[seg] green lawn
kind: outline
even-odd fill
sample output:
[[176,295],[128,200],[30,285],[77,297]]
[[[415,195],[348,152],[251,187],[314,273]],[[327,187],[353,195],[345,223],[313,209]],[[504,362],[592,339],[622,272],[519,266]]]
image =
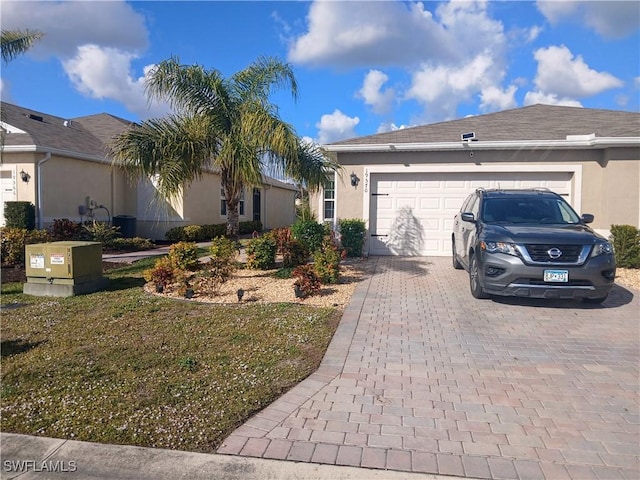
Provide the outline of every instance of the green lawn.
[[2,285],[2,304],[23,303],[18,308],[3,309],[1,335],[2,344],[1,431],[107,443],[126,444],[205,452],[212,452],[232,430],[316,369],[337,326],[340,315],[335,309],[318,309],[296,304],[230,305],[200,304],[151,296],[143,292],[142,270],[152,265],[153,259],[107,273],[112,283],[107,291],[69,298],[34,297],[22,295],[22,284]]

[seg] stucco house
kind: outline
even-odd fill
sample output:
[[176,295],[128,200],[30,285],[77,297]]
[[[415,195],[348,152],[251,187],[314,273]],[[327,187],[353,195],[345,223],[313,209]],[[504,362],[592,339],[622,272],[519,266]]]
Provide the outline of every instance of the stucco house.
[[[312,198],[311,203],[320,221],[335,222],[343,217],[365,219],[368,229],[364,253],[379,255],[403,255],[412,254],[450,256],[453,218],[467,195],[478,187],[495,188],[539,187],[551,189],[564,196],[578,213],[595,214],[594,229],[607,235],[612,224],[640,225],[640,113],[545,105],[534,105],[526,107],[351,139],[325,145],[342,167],[324,189]],[[407,244],[406,235],[411,235],[413,240]]]
[[[131,122],[105,113],[69,119],[59,117],[2,102],[2,125],[4,140],[1,150],[0,167],[1,192],[0,221],[4,224],[4,201],[28,201],[36,205],[36,220],[38,228],[46,228],[57,218],[68,218],[75,221],[87,220],[88,206],[98,206],[93,212],[97,220],[108,220],[114,216],[127,219],[127,223],[135,222],[135,235],[162,241],[166,231],[172,227],[193,224],[218,224],[226,222],[226,208],[218,174],[211,172],[192,184],[180,199],[170,204],[155,202],[153,181],[145,180],[132,184],[122,172],[112,167],[108,144],[114,136],[132,126]],[[295,221],[295,205],[296,189],[293,185],[265,177],[261,186],[245,189],[240,207],[240,221],[260,220],[266,229],[287,226]]]

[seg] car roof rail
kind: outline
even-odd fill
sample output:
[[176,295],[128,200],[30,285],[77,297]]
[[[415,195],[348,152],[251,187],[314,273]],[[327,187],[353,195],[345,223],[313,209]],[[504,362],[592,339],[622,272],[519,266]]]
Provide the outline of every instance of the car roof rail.
[[552,190],[547,187],[534,187],[531,189],[535,191],[546,192],[552,192],[550,191]]

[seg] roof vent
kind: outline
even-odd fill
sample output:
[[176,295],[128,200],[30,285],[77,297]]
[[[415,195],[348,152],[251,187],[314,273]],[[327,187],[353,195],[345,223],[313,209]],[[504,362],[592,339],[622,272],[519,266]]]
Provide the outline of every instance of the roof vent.
[[32,114],[27,114],[28,118],[41,122],[43,122],[43,117],[38,115]]

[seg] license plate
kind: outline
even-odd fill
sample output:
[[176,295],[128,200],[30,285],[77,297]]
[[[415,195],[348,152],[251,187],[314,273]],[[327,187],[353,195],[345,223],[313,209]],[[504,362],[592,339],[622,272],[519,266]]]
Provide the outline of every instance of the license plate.
[[569,279],[568,270],[544,270],[544,282],[568,282]]

